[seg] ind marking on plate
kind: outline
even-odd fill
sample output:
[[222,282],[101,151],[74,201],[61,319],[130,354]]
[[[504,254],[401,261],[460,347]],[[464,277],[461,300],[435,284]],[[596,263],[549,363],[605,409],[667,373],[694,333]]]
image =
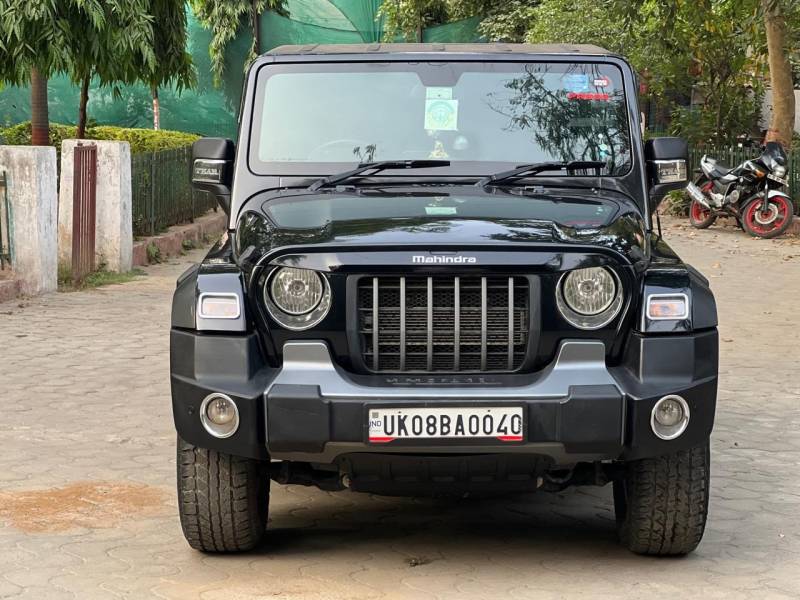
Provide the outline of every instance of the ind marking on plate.
[[446,440],[469,439],[495,439],[505,442],[523,442],[523,407],[513,406],[467,408],[456,407],[372,409],[369,414],[369,442],[374,443],[387,443],[402,439],[425,440],[439,439]]

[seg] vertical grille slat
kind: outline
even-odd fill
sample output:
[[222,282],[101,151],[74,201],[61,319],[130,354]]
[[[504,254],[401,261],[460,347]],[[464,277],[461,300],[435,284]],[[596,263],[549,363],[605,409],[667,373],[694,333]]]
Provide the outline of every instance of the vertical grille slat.
[[455,276],[454,281],[454,339],[453,343],[454,365],[454,371],[459,371],[460,367],[460,349],[461,345],[460,334],[460,314],[461,310],[460,295],[460,278]]
[[508,277],[508,347],[507,351],[508,355],[508,369],[513,370],[514,348],[514,281],[513,277]]
[[400,281],[400,334],[399,353],[400,351],[399,367],[400,371],[404,371],[406,362],[406,278],[401,276]]
[[530,327],[530,293],[528,279],[520,276],[457,276],[439,275],[429,276],[367,276],[359,281],[356,291],[357,327],[363,364],[368,371],[389,373],[464,372],[514,372],[525,363]]
[[434,335],[433,328],[433,318],[434,304],[433,295],[433,281],[432,277],[428,277],[427,280],[427,371],[433,371],[433,339]]
[[379,343],[380,328],[379,313],[379,279],[373,276],[372,312],[373,332],[372,348],[373,346],[373,370],[379,370],[379,356],[380,352]]
[[481,277],[481,346],[480,365],[481,371],[485,371],[487,367],[487,339],[488,335],[487,320],[488,316],[487,311],[487,282],[486,277]]

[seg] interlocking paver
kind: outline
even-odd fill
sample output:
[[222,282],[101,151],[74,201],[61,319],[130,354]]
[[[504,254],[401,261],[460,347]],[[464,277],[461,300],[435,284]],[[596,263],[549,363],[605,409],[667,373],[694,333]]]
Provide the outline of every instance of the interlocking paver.
[[696,232],[670,219],[665,235],[681,254],[710,277],[720,309],[721,369],[719,405],[713,443],[712,501],[706,537],[694,555],[677,561],[636,557],[615,544],[610,488],[581,488],[558,493],[463,501],[373,497],[295,487],[273,486],[268,547],[239,556],[206,556],[190,550],[180,534],[174,491],[174,433],[170,414],[168,369],[169,301],[177,274],[203,254],[197,251],[179,260],[149,268],[147,277],[124,285],[0,304],[0,433],[0,598],[111,598],[328,600],[509,598],[541,600],[580,596],[596,598],[800,598],[800,479],[800,382],[797,378],[797,328],[793,322],[800,293],[800,240],[755,241],[728,227]]

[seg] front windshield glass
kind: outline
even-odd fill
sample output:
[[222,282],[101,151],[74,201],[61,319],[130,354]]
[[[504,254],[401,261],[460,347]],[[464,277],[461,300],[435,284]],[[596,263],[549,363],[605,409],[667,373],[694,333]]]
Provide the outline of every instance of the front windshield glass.
[[535,199],[508,194],[498,195],[473,194],[452,195],[418,194],[411,195],[379,194],[294,195],[269,199],[261,209],[278,228],[313,229],[325,227],[331,223],[355,222],[363,220],[412,220],[420,222],[459,219],[503,219],[523,222],[540,221],[554,222],[561,226],[579,228],[594,228],[608,225],[618,211],[618,205],[614,202],[559,195],[556,200],[544,195]]
[[258,81],[250,156],[251,165],[257,173],[322,175],[346,169],[357,163],[377,160],[450,159],[452,167],[440,171],[480,175],[531,162],[585,160],[606,162],[606,176],[627,174],[631,164],[629,128],[621,71],[613,64],[584,62],[516,63],[511,62],[387,63],[368,62],[263,66]]

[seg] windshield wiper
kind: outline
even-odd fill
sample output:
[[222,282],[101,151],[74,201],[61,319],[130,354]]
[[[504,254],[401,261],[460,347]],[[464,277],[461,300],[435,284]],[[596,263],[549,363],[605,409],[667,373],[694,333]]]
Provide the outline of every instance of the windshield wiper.
[[561,162],[545,162],[533,163],[521,165],[513,169],[487,176],[479,180],[475,185],[478,187],[484,187],[500,183],[507,183],[526,176],[533,175],[543,171],[557,170],[559,171],[564,170],[595,169],[598,177],[600,174],[600,168],[607,168],[607,163],[600,161],[563,161]]
[[347,171],[331,175],[316,181],[308,187],[308,191],[315,191],[323,187],[338,184],[354,177],[362,176],[369,171],[373,171],[373,174],[383,170],[392,169],[413,169],[439,167],[450,166],[450,160],[387,160],[364,163],[360,164],[357,168]]

